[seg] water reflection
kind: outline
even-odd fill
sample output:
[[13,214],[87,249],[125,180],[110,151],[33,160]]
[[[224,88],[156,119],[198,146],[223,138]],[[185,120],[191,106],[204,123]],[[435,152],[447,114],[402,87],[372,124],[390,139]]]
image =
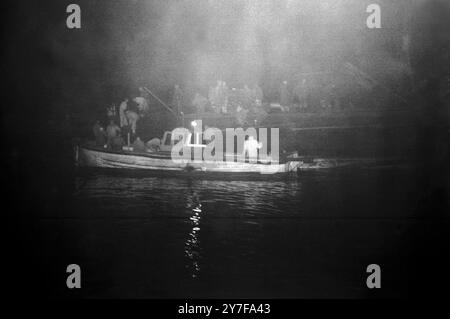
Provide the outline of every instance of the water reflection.
[[[353,268],[355,261],[365,264],[368,250],[380,252],[388,240],[395,242],[404,234],[408,224],[397,226],[400,218],[409,218],[417,206],[415,201],[411,201],[411,194],[416,194],[413,183],[399,175],[366,172],[354,174],[303,174],[299,180],[208,180],[196,178],[117,176],[102,174],[77,177],[75,191],[58,213],[45,220],[43,226],[46,236],[43,247],[55,246],[55,250],[44,252],[53,255],[66,251],[62,258],[70,262],[75,254],[81,256],[80,263],[89,265],[90,276],[103,280],[98,286],[107,286],[115,297],[126,291],[135,291],[139,297],[231,296],[226,292],[236,292],[238,297],[255,296],[269,297],[277,296],[298,297],[313,296],[326,297],[332,294],[337,296],[337,291],[328,292],[329,282],[343,278],[335,287],[351,287],[350,279],[358,271],[350,267],[351,273],[330,273],[330,269],[342,269],[342,260],[348,260],[349,254],[360,259],[351,258],[348,265]],[[318,283],[324,292],[320,294],[316,288]],[[359,278],[354,291],[361,288]],[[58,225],[58,233],[53,232],[53,225]],[[274,294],[260,294],[269,290]]]
[[[268,216],[287,215],[286,205],[299,207],[301,199],[300,192],[301,188],[299,181],[231,181],[173,178],[144,177],[140,178],[128,176],[92,175],[86,177],[79,177],[76,182],[77,187],[73,195],[72,211],[76,211],[77,217],[84,214],[88,219],[104,218],[115,223],[126,223],[124,227],[135,227],[133,221],[146,220],[144,231],[152,240],[152,244],[157,246],[176,245],[177,249],[173,251],[174,258],[182,258],[183,266],[188,277],[197,280],[201,277],[202,265],[209,256],[202,244],[201,238],[213,233],[221,245],[232,240],[231,233],[248,246],[259,239],[258,232],[243,232],[234,225],[261,225],[261,217]],[[208,212],[208,217],[205,221],[205,212]]]
[[303,185],[298,180],[280,181],[233,181],[169,178],[147,177],[142,178],[101,175],[95,175],[77,179],[77,188],[74,194],[75,204],[82,203],[101,208],[100,213],[108,211],[108,216],[117,212],[116,216],[137,217],[180,217],[185,218],[187,213],[190,219],[196,208],[213,212],[215,217],[238,217],[243,214],[248,217],[255,217],[263,215],[276,215],[290,213],[298,213],[290,209],[286,210],[286,206],[298,208],[301,206]]
[[201,243],[199,238],[200,230],[201,213],[202,213],[201,207],[202,207],[201,203],[197,203],[191,200],[188,204],[187,208],[191,209],[192,214],[189,219],[192,226],[185,243],[185,249],[184,253],[188,260],[185,266],[189,271],[192,278],[198,278],[200,271],[201,247]]

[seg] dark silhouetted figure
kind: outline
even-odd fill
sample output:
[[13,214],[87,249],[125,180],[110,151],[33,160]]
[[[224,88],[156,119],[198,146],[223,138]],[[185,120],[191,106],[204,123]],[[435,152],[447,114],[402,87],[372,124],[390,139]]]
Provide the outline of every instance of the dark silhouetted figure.
[[146,151],[146,147],[144,143],[140,138],[138,135],[132,145],[134,153],[135,152],[144,152]]
[[106,143],[106,134],[104,128],[101,126],[100,121],[96,121],[95,125],[93,127],[93,131],[95,139],[96,146],[101,146],[103,147]]

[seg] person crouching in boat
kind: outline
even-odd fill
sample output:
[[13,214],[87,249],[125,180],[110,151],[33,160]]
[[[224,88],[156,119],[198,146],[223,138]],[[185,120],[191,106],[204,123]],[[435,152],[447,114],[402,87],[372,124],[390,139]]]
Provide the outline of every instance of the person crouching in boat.
[[115,150],[121,150],[123,145],[123,139],[120,135],[121,130],[120,129],[111,118],[110,123],[107,127],[106,131],[107,139],[107,148]]
[[262,143],[258,142],[254,137],[254,136],[250,135],[244,143],[243,150],[244,160],[246,160],[248,155],[249,162],[252,163],[256,163],[258,159],[258,149],[262,149]]
[[146,147],[145,143],[141,140],[139,136],[138,135],[132,145],[134,153],[135,152],[146,152]]

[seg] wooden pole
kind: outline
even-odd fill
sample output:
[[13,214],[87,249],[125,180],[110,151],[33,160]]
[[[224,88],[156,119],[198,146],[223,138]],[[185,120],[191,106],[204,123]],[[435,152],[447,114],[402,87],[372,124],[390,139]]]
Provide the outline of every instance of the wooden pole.
[[171,113],[178,119],[178,115],[168,106],[154,94],[148,89],[149,88],[144,87],[145,90],[159,102]]

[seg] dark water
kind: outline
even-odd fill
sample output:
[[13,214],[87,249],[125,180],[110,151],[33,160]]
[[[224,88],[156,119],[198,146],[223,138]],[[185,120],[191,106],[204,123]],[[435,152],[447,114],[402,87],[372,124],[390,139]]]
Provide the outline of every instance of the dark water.
[[[405,297],[414,294],[431,293],[428,279],[436,276],[430,267],[440,268],[439,260],[444,257],[442,237],[448,228],[448,216],[438,210],[424,214],[435,195],[424,192],[415,175],[409,170],[378,169],[353,171],[330,171],[304,174],[298,178],[234,181],[183,177],[120,175],[105,173],[78,174],[73,180],[73,188],[57,210],[49,208],[39,217],[37,226],[42,236],[35,239],[46,284],[46,293],[53,297],[120,297],[158,298],[175,297],[272,298],[285,297],[290,298]],[[80,264],[82,271],[82,289],[70,292],[65,285],[65,267],[72,263]],[[366,266],[374,262],[382,267],[382,289],[375,291],[366,288]]]

